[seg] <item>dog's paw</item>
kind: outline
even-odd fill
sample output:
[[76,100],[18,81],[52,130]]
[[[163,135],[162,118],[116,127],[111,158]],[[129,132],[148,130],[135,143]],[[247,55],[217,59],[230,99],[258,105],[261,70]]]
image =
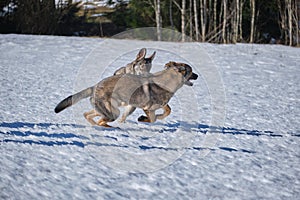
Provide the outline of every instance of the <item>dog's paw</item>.
[[141,115],[138,119],[139,122],[150,122],[147,116],[142,115],[142,117]]

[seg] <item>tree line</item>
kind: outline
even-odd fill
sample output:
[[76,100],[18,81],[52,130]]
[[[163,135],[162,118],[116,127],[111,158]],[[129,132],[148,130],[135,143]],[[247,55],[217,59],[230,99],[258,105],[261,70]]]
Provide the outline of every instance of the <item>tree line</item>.
[[157,40],[161,39],[160,27],[175,29],[182,33],[182,42],[192,38],[195,41],[222,43],[248,42],[265,43],[274,42],[290,45],[299,45],[300,1],[294,0],[200,0],[130,0],[129,3],[120,4],[116,10],[122,10],[122,12],[115,12],[112,19],[116,24],[134,28],[144,26],[157,26]]
[[64,1],[60,0],[58,5],[55,0],[1,0],[0,7],[2,13],[0,16],[1,21],[0,24],[0,33],[5,33],[38,34],[59,35],[72,35],[76,34],[80,35],[82,31],[87,29],[87,26],[91,27],[92,24],[87,23],[85,16],[79,16],[78,13],[80,10],[79,3],[73,3],[72,0]]
[[117,0],[117,2],[108,0],[108,4],[115,4],[112,11],[105,13],[105,23],[100,20],[96,21],[88,18],[85,12],[80,15],[82,8],[71,0],[60,0],[58,4],[53,0],[1,0],[0,7],[1,10],[0,15],[0,33],[12,32],[36,34],[71,35],[90,35],[110,36],[127,29],[143,27],[156,27],[157,40],[161,40],[162,35],[161,28],[167,28],[176,30],[182,33],[181,41],[195,41],[219,43],[235,43],[239,42],[262,43],[279,43],[289,45],[299,45],[300,0]]

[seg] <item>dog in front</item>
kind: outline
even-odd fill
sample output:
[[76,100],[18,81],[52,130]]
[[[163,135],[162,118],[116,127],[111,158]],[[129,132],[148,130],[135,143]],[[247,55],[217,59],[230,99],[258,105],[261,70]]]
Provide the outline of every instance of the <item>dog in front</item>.
[[[108,123],[116,120],[120,114],[119,106],[130,106],[143,109],[146,115],[139,118],[139,121],[153,123],[158,119],[162,119],[169,115],[170,112],[165,112],[160,115],[156,115],[155,111],[161,108],[165,110],[168,103],[171,98],[179,88],[180,89],[184,84],[192,87],[193,83],[189,80],[196,80],[199,76],[193,72],[192,69],[188,64],[182,63],[170,62],[165,65],[165,69],[156,73],[145,76],[130,74],[123,74],[111,76],[104,79],[95,85],[70,96],[63,100],[56,106],[55,110],[56,114],[60,112],[64,109],[73,105],[82,99],[90,97],[91,104],[95,108],[83,114],[84,116],[91,125],[97,125],[107,127],[111,127]],[[101,118],[97,122],[93,119],[98,116]]]

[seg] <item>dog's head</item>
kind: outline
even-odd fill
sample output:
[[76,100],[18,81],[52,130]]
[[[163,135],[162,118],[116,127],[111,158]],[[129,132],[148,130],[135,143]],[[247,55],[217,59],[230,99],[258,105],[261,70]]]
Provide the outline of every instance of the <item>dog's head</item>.
[[134,62],[133,61],[135,75],[136,74],[138,75],[145,74],[149,73],[152,67],[152,62],[155,56],[156,52],[154,50],[154,52],[151,56],[146,58],[146,48],[142,48],[137,55],[137,56]]
[[171,68],[175,69],[175,70],[183,75],[184,79],[184,84],[189,86],[193,86],[193,83],[189,80],[196,80],[198,77],[198,75],[194,73],[193,72],[191,67],[187,64],[183,63],[179,63],[172,61],[168,62],[170,63],[165,64],[165,68]]
[[155,56],[156,52],[153,53],[150,57],[146,58],[146,48],[142,48],[137,55],[134,61],[133,61],[125,66],[120,68],[114,72],[114,75],[134,74],[138,75],[147,74],[149,73],[152,67],[152,62]]

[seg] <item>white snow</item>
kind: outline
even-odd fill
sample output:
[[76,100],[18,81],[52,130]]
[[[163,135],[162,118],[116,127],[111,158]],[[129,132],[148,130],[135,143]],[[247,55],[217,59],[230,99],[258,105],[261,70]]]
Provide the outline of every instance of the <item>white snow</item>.
[[[1,80],[0,95],[0,199],[248,199],[300,199],[300,193],[300,104],[300,77],[300,49],[278,45],[265,45],[247,44],[225,45],[194,43],[178,43],[88,38],[22,35],[0,35]],[[89,126],[82,114],[91,108],[88,98],[58,114],[54,114],[54,108],[59,101],[70,95],[96,83],[103,78],[112,75],[116,69],[133,60],[141,47],[146,47],[150,56],[154,50],[158,52],[153,62],[153,72],[161,70],[165,64],[171,60],[189,63],[195,72],[200,75],[192,87],[183,86],[169,102],[173,112],[166,119],[152,124],[137,123],[137,118],[143,113],[138,109],[128,117],[126,124],[110,123],[121,129],[110,129]]]

